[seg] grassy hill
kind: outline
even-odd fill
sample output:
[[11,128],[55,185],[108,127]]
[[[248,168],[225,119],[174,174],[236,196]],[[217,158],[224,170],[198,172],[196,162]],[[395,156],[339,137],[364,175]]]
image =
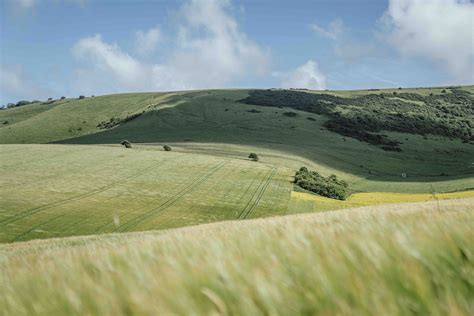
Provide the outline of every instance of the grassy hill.
[[[301,111],[289,106],[274,107],[245,104],[239,101],[249,96],[249,90],[215,90],[161,94],[152,93],[115,95],[75,100],[57,101],[54,106],[33,116],[25,116],[16,123],[3,125],[0,129],[0,143],[38,143],[53,142],[83,144],[116,144],[125,139],[135,143],[155,143],[172,142],[176,145],[204,152],[212,145],[216,151],[226,151],[230,144],[241,150],[253,149],[257,152],[265,152],[272,156],[287,156],[284,167],[299,168],[303,163],[325,175],[334,173],[351,184],[354,191],[423,192],[448,192],[472,188],[474,145],[461,139],[439,135],[418,135],[407,128],[408,134],[397,131],[382,131],[387,138],[400,143],[401,152],[386,151],[375,145],[331,131],[326,125],[329,119],[328,115]],[[335,97],[350,98],[367,95],[392,94],[391,99],[399,97],[393,95],[397,90],[372,91],[322,92]],[[403,89],[404,94],[428,97],[432,94],[441,96],[444,88]],[[37,105],[28,105],[23,107],[0,111],[0,121],[17,112],[24,111]],[[473,118],[469,115],[460,115],[460,124],[468,124]],[[473,88],[469,86],[461,89],[466,95],[472,95]],[[418,106],[422,112],[425,107],[421,102]],[[287,112],[292,112],[295,116],[288,116]],[[305,91],[309,96],[315,92]],[[460,107],[453,103],[453,109]],[[135,118],[127,121],[127,117]]]
[[0,310],[7,315],[47,315],[56,314],[79,315],[154,315],[158,314],[201,315],[279,315],[300,314],[437,315],[471,315],[473,308],[474,250],[472,225],[474,210],[474,201],[470,199],[395,205],[265,219],[225,222],[167,231],[119,234],[34,241],[0,245]]
[[[379,121],[388,117],[398,106],[412,110],[412,117],[419,118],[423,111],[428,112],[422,121],[433,119],[429,111],[432,107],[440,110],[453,100],[447,117],[435,124],[448,124],[453,116],[453,129],[463,130],[465,123],[471,120],[469,104],[465,110],[462,105],[472,93],[472,86],[443,91],[443,88],[400,90],[332,92],[261,90],[220,90],[165,93],[145,93],[110,95],[78,100],[69,99],[31,104],[0,111],[0,119],[9,122],[0,126],[0,143],[18,143],[0,145],[0,243],[44,238],[172,228],[216,221],[330,210],[377,204],[472,196],[474,170],[473,166],[474,148],[472,143],[447,132],[441,135],[417,134],[425,122],[407,129],[407,133],[396,131],[360,131],[396,141],[401,151],[385,150],[380,146],[355,137],[346,136],[327,125],[332,120],[347,119],[364,106],[358,98],[367,101],[366,118],[374,120],[373,113],[380,113]],[[348,182],[352,196],[346,201],[338,201],[300,192],[291,182],[295,173],[303,165],[326,176],[333,174]],[[382,95],[388,99],[389,108],[382,110],[377,102]],[[133,143],[133,149],[120,148],[119,143],[126,138]],[[260,161],[255,163],[247,159],[250,152],[258,153]],[[172,145],[172,152],[164,152],[160,147],[165,144]],[[326,108],[325,101],[338,103]],[[20,143],[57,143],[46,145]],[[348,105],[340,103],[347,99]]]

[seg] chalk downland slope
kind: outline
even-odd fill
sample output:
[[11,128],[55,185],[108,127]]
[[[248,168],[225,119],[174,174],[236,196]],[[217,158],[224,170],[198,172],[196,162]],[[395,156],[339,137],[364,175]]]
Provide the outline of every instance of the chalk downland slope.
[[215,313],[223,315],[355,314],[380,315],[470,315],[473,309],[474,249],[473,238],[474,200],[468,199],[371,207],[330,212],[245,221],[234,221],[197,226],[168,231],[67,238],[0,245],[0,308],[6,315],[50,315],[56,313],[72,315],[181,314],[207,315]]
[[[450,129],[448,125],[451,117],[459,133],[465,133],[467,126],[474,124],[469,105],[465,105],[466,114],[456,112],[462,105],[457,103],[472,100],[473,86],[467,86],[460,89],[436,88],[371,91],[332,91],[316,92],[338,97],[338,105],[325,110],[337,113],[351,113],[355,115],[351,122],[357,119],[357,107],[364,107],[351,98],[374,94],[374,99],[366,97],[371,103],[364,111],[365,115],[361,120],[377,117],[380,106],[377,102],[386,99],[392,107],[379,113],[398,122],[405,120],[396,115],[409,115],[407,122],[420,125],[418,129],[410,125],[403,133],[403,126],[393,125],[391,131],[378,131],[397,144],[402,152],[386,151],[377,146],[347,135],[334,132],[327,126],[328,120],[335,120],[335,114],[312,113],[295,109],[291,103],[278,103],[275,98],[275,107],[241,103],[250,94],[251,90],[216,90],[158,94],[154,93],[122,94],[76,100],[68,99],[54,102],[55,106],[34,115],[26,114],[13,120],[11,124],[0,125],[0,143],[34,143],[57,142],[80,144],[117,144],[126,139],[134,143],[173,143],[186,145],[199,143],[253,147],[258,155],[264,149],[298,158],[298,163],[290,163],[287,167],[298,169],[302,160],[309,169],[316,170],[325,176],[334,173],[340,178],[350,183],[355,191],[419,192],[448,192],[472,188],[474,146],[464,138],[448,137]],[[414,99],[429,100],[442,117],[442,122],[437,124],[425,102]],[[428,133],[424,135],[414,134],[425,130],[442,123],[443,134],[433,136]],[[0,111],[0,121],[12,116],[15,111],[21,111],[17,108]],[[342,104],[346,98],[357,105]],[[23,111],[38,105],[25,105]],[[453,98],[461,92],[462,99]],[[316,91],[304,91],[310,96]]]

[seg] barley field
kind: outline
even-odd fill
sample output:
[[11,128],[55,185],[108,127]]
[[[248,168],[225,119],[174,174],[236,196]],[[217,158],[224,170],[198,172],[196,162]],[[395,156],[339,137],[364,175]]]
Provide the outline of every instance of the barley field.
[[242,221],[232,221],[161,231],[41,240],[0,245],[0,293],[0,310],[7,315],[48,315],[52,313],[68,315],[296,315],[320,314],[325,315],[472,315],[474,308],[474,229],[474,199],[461,199],[374,206],[338,211]]
[[8,242],[42,238],[171,228],[223,220],[252,218],[286,213],[291,189],[291,173],[290,169],[263,163],[249,161],[245,155],[238,159],[206,155],[165,152],[158,147],[147,150],[140,150],[100,146],[36,145],[1,145],[0,216],[0,242]]

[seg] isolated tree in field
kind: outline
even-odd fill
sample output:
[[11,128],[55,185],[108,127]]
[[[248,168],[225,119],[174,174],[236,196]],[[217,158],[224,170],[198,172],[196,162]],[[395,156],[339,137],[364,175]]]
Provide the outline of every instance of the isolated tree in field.
[[250,153],[248,157],[249,158],[253,161],[259,161],[259,158],[257,154],[255,153]]
[[84,99],[86,97],[82,95],[81,96],[80,94],[79,99]]
[[65,96],[61,96],[61,100],[65,99]]
[[121,145],[125,147],[126,148],[132,148],[132,144],[127,140],[123,140],[121,143]]
[[172,149],[170,146],[166,145],[164,145],[163,148],[164,151],[171,151]]

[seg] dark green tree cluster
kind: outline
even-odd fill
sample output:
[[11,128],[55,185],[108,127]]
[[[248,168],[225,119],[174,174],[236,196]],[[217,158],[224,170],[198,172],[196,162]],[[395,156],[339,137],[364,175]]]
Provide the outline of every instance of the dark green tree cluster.
[[314,171],[310,171],[305,167],[301,167],[299,171],[296,172],[295,179],[295,184],[299,186],[304,189],[320,195],[331,198],[341,200],[345,200],[349,196],[349,192],[348,185],[344,180],[339,180],[336,175],[330,175],[329,177],[325,177]]
[[285,90],[256,90],[250,91],[249,96],[240,101],[247,104],[277,107],[288,107],[304,111],[328,116],[329,120],[325,123],[325,127],[333,132],[378,146],[385,150],[400,151],[399,143],[388,138],[382,131],[391,131],[422,135],[431,134],[456,139],[460,139],[466,142],[474,141],[473,129],[474,125],[474,97],[470,92],[457,88],[450,88],[450,92],[427,95],[401,92],[395,96],[389,93],[370,94],[352,97],[342,97],[326,94],[319,94]]

